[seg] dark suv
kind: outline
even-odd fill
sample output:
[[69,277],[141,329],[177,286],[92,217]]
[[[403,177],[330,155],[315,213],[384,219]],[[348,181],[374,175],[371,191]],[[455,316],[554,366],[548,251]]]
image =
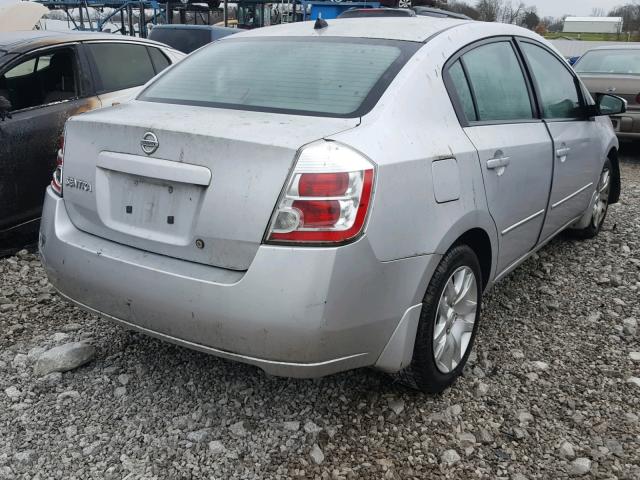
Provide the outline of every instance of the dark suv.
[[151,31],[148,38],[163,43],[164,43],[184,53],[189,53],[207,44],[224,37],[242,31],[235,28],[231,28],[219,26],[199,25],[165,24],[163,25],[156,25]]

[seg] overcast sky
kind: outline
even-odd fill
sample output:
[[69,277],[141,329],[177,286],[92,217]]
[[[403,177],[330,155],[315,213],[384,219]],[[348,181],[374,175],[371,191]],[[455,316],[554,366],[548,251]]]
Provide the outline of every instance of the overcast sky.
[[[612,7],[632,2],[634,0],[512,0],[513,5],[521,1],[527,5],[535,5],[538,9],[539,16],[551,16],[558,17],[567,14],[578,16],[587,16],[591,14],[593,8],[603,8],[607,14]],[[0,5],[17,2],[19,0],[0,0]],[[465,0],[470,4],[474,4],[476,0]]]
[[[544,16],[551,16],[558,17],[564,14],[570,14],[576,16],[587,16],[591,14],[593,8],[603,8],[607,14],[612,7],[632,2],[629,0],[524,0],[525,5],[536,5],[539,15]],[[517,0],[512,2],[516,4]]]

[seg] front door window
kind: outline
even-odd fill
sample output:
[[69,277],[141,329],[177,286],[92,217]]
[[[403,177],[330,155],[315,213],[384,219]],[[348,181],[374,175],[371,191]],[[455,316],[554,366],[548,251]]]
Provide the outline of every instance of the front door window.
[[12,67],[0,77],[0,95],[6,98],[11,104],[11,112],[72,99],[77,97],[76,72],[76,65],[74,51],[70,48],[61,48],[28,59]]

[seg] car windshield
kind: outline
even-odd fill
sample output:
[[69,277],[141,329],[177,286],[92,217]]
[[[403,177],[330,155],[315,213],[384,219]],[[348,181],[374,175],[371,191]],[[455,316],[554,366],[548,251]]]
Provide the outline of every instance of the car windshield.
[[597,50],[586,53],[575,66],[576,71],[580,73],[624,74],[636,75],[640,75],[640,49],[618,50]]
[[218,107],[245,110],[341,117],[356,117],[370,110],[411,55],[420,47],[420,43],[383,40],[354,39],[331,37],[257,37],[255,38],[222,40],[188,57],[149,86],[138,99],[144,101]]

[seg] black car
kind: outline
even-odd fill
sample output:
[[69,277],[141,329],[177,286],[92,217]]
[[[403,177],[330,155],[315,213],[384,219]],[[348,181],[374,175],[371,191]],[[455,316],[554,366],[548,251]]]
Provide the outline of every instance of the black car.
[[25,31],[0,33],[0,173],[0,255],[9,253],[25,239],[36,235],[45,188],[49,183],[55,166],[58,143],[66,120],[69,116],[125,100],[134,95],[138,88],[166,67],[184,57],[182,53],[156,42],[118,35],[74,32]]
[[207,44],[222,38],[242,31],[235,28],[224,27],[220,26],[202,25],[163,24],[154,26],[149,35],[149,39],[164,43],[184,53],[189,53]]
[[428,16],[438,18],[450,18],[468,20],[472,20],[471,18],[463,14],[437,8],[421,6],[416,6],[412,8],[418,16]]

